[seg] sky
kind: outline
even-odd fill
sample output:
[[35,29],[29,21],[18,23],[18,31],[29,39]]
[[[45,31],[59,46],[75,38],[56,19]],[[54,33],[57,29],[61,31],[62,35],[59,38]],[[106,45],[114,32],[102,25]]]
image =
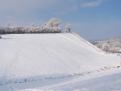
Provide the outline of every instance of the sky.
[[72,31],[75,32],[79,33],[81,36],[89,40],[94,40],[105,39],[107,38],[121,36],[121,0],[0,0],[0,25],[13,24],[23,24],[27,25],[32,24],[41,24],[44,22],[45,22],[54,17],[61,19],[62,22],[65,23],[70,23],[72,28]]

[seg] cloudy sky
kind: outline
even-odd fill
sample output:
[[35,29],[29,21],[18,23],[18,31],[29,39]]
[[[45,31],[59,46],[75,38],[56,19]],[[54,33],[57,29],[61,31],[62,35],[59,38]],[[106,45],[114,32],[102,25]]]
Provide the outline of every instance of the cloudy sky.
[[66,23],[67,22],[71,23],[72,27],[74,32],[76,32],[80,33],[80,35],[87,39],[101,39],[113,37],[117,36],[121,36],[121,0],[0,0],[0,25],[7,24],[15,24],[13,23],[22,24],[31,24],[35,23],[36,24],[40,24],[54,17],[62,19],[62,21]]

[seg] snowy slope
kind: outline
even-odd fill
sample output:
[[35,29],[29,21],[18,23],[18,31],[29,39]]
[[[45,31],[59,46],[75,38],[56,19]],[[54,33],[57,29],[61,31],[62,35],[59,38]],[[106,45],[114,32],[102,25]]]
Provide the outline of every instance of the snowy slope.
[[[89,76],[85,76],[85,78],[89,78],[90,75],[90,78],[92,79],[87,79],[83,80],[83,78],[79,79],[73,80],[70,82],[62,81],[64,82],[59,84],[55,83],[53,86],[37,87],[33,88],[29,88],[17,90],[15,91],[121,91],[121,71],[115,70],[116,71],[119,73],[114,73],[112,70],[112,73],[108,72],[101,73],[89,75]],[[97,75],[97,77],[95,76],[94,78],[94,75]],[[106,74],[108,75],[103,75]]]
[[[48,89],[51,89],[53,91],[121,91],[121,73],[114,73],[116,74],[111,74],[107,75],[94,78],[86,80],[78,80],[78,81],[67,84],[66,85],[64,84],[60,86],[56,86]],[[35,89],[42,90],[41,88],[37,88]],[[48,91],[45,89],[43,89],[43,91]],[[103,72],[102,74],[104,74]],[[34,91],[33,89],[32,91]]]
[[101,68],[105,66],[111,66],[116,65],[120,63],[120,59],[116,56],[112,55],[108,55],[104,53],[76,34],[72,33],[59,33],[57,34],[34,34],[6,35],[3,36],[3,39],[0,39],[0,77],[1,79],[24,78],[45,75],[63,74],[67,74],[82,73],[84,72],[96,70]]

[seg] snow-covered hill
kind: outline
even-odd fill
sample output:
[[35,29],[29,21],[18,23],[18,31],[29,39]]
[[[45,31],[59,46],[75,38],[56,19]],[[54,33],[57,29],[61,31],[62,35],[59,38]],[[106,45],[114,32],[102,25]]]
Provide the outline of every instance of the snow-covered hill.
[[[59,33],[55,34],[23,34],[3,35],[1,40],[0,38],[0,83],[1,85],[17,83],[23,83],[23,78],[25,82],[28,81],[28,82],[36,80],[38,84],[40,80],[44,79],[55,78],[55,83],[57,78],[62,80],[63,82],[62,78],[64,78],[67,80],[72,79],[75,74],[74,78],[76,77],[75,76],[87,73],[103,70],[103,68],[107,68],[107,69],[111,67],[118,67],[119,64],[120,66],[120,58],[114,55],[108,54],[106,54],[102,51],[94,46],[84,39],[82,38],[78,35],[74,33]],[[53,80],[50,80],[50,85],[52,81]],[[46,83],[47,85],[46,81],[42,84]]]
[[121,53],[121,37],[117,38],[114,38],[100,41],[93,42],[91,42],[99,48],[107,52],[114,53]]

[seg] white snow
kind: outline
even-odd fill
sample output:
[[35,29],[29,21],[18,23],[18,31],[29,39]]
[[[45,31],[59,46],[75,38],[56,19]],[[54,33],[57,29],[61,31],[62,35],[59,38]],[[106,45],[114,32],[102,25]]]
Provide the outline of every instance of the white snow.
[[[106,69],[108,69],[119,66],[121,61],[120,57],[111,54],[107,54],[102,51],[94,46],[84,39],[82,38],[78,35],[74,33],[60,33],[56,34],[19,34],[3,35],[1,40],[0,38],[0,84],[5,81],[7,82],[4,84],[12,84],[13,87],[15,83],[12,83],[12,80],[18,84],[19,83],[24,83],[22,79],[27,79],[31,78],[30,81],[35,81],[31,79],[41,76],[41,81],[38,80],[37,84],[46,86],[46,84],[52,84],[60,82],[67,81],[67,84],[69,79],[72,79],[72,80],[76,78],[76,75],[87,74],[89,73],[87,72],[94,72],[104,70],[106,70],[102,68],[109,67]],[[41,91],[43,90],[34,89],[32,90],[31,88],[29,89],[22,90],[25,91]],[[42,81],[44,75],[48,80]],[[46,77],[51,77],[49,78],[55,77],[55,79],[50,79]],[[59,77],[59,76],[62,78],[56,78],[56,76]],[[68,78],[68,77],[70,74],[70,78]],[[20,87],[16,86],[14,86],[18,88]],[[27,83],[28,84],[27,86],[31,85]],[[73,77],[71,78],[71,76],[75,76]]]
[[0,51],[1,49],[0,56],[0,76],[6,76],[6,78],[23,77],[34,76],[52,74],[68,74],[79,73],[83,72],[97,69],[107,65],[109,65],[107,66],[119,64],[120,60],[117,56],[109,55],[107,55],[102,52],[98,52],[101,50],[95,48],[95,47],[90,44],[85,40],[83,38],[79,37],[75,34],[68,33],[66,34],[61,33],[59,34],[31,34],[11,35],[5,35],[3,39],[0,40]]
[[56,83],[53,85],[46,85],[42,87],[30,88],[31,89],[16,90],[19,91],[121,91],[121,67],[119,70],[117,69],[109,71],[99,73],[89,74],[85,76],[83,76],[79,78],[68,81],[63,81],[63,82],[58,84]]

